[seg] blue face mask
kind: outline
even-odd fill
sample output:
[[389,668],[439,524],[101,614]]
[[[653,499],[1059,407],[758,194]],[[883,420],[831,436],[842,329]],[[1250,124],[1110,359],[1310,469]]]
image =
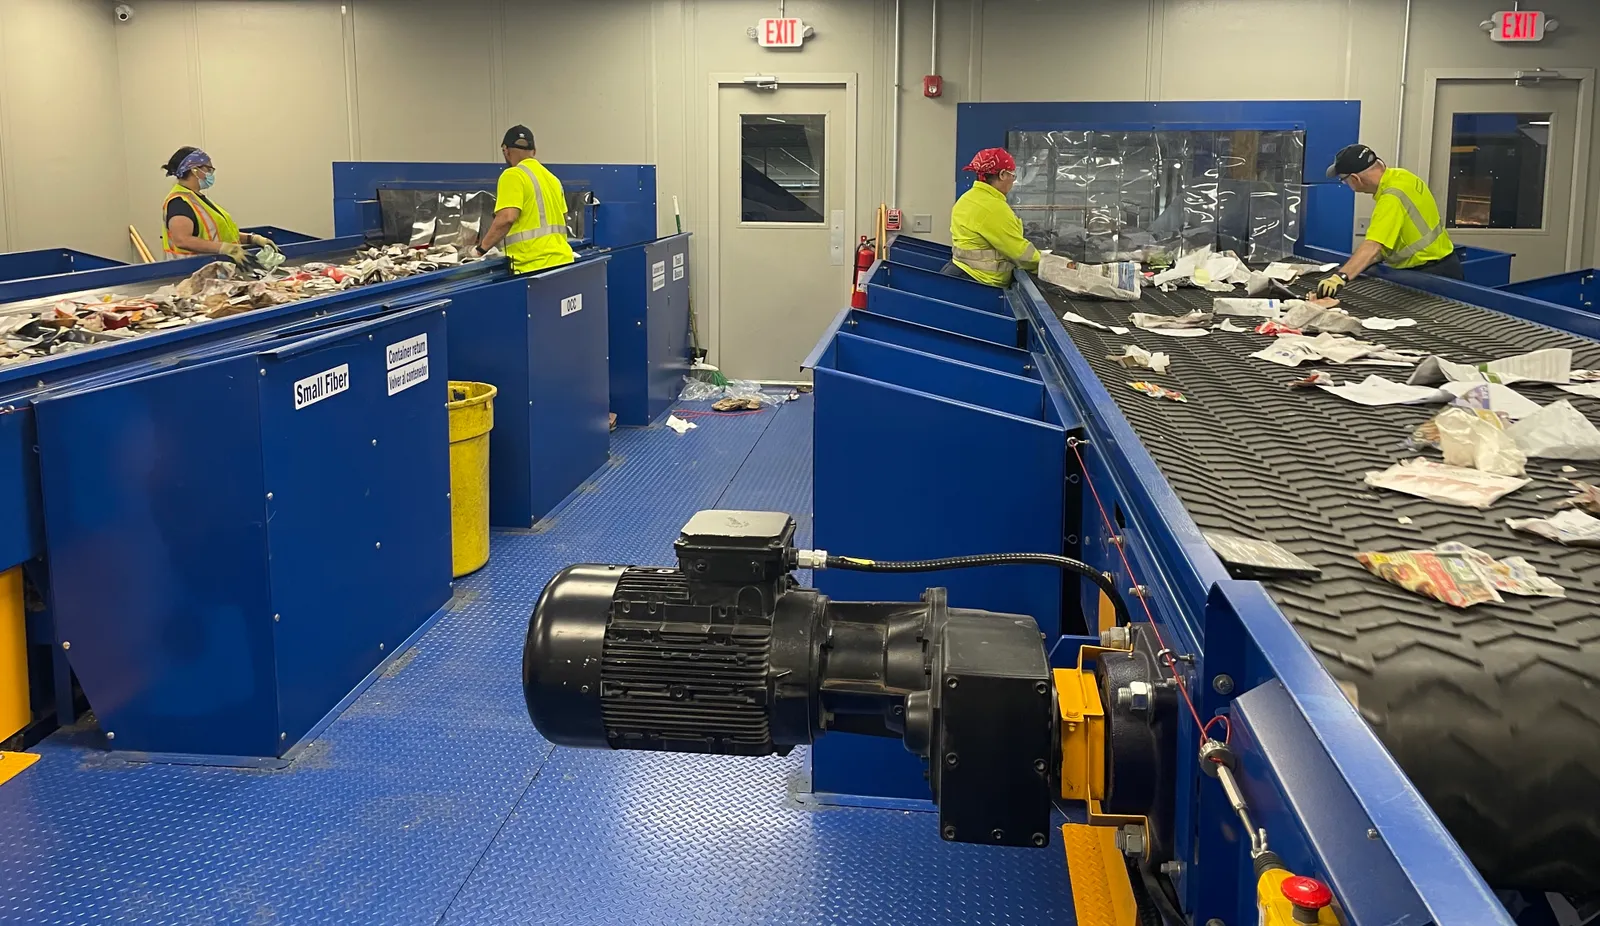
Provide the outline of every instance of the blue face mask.
[[200,182],[200,187],[202,190],[211,188],[215,181],[215,172],[213,171],[205,174]]

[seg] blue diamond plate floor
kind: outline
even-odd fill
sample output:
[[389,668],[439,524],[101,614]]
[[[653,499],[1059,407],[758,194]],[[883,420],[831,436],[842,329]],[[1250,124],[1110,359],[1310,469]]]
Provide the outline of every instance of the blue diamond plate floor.
[[0,790],[0,924],[629,924],[1049,924],[1070,922],[1070,902],[1060,846],[1033,851],[944,844],[927,814],[861,809],[800,810],[789,806],[786,788],[802,756],[758,760],[553,749],[532,730],[521,699],[519,661],[527,614],[548,577],[571,561],[672,564],[671,542],[688,516],[704,507],[774,507],[796,514],[804,541],[810,530],[810,398],[767,413],[698,419],[699,428],[682,437],[661,426],[615,434],[612,462],[539,532],[495,535],[490,566],[458,583],[454,607],[282,772],[119,763],[61,733],[37,747],[43,760]]

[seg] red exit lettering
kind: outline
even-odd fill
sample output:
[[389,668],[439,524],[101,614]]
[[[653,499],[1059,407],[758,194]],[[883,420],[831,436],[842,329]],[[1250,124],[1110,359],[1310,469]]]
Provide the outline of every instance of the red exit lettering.
[[762,35],[760,44],[767,46],[794,46],[798,44],[800,20],[792,18],[771,18],[761,20]]
[[1496,38],[1501,41],[1535,41],[1540,38],[1543,13],[1538,11],[1504,11],[1499,14],[1499,30]]

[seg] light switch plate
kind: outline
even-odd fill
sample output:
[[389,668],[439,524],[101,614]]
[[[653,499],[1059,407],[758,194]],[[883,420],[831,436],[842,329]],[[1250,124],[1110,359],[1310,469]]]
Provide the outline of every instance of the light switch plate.
[[918,233],[930,233],[932,228],[932,218],[931,214],[914,214],[912,218],[911,231]]
[[1358,235],[1363,235],[1368,231],[1370,224],[1370,216],[1357,216],[1354,221],[1354,232]]

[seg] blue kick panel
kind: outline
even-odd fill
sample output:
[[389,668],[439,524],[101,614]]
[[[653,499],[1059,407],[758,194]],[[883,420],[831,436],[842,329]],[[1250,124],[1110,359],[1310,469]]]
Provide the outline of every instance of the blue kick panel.
[[612,251],[608,275],[608,308],[610,332],[610,407],[620,426],[642,426],[658,418],[677,398],[690,363],[689,312],[690,307],[688,233]]

